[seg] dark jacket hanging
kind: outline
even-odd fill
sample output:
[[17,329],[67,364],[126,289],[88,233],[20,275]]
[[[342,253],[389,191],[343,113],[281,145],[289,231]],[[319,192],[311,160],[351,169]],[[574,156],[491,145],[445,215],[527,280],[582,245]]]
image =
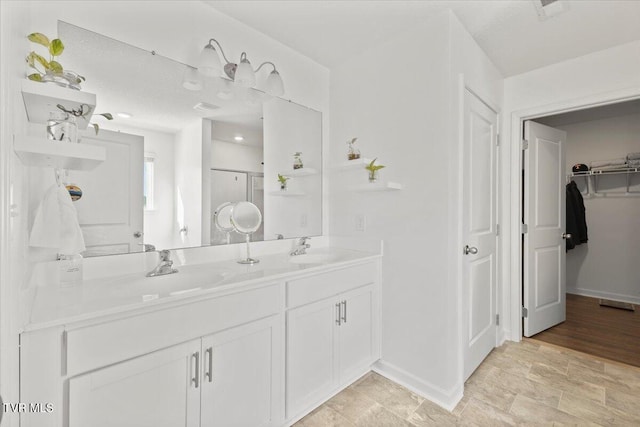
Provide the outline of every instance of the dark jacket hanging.
[[567,250],[572,249],[577,245],[588,242],[588,237],[586,219],[586,212],[582,195],[575,182],[571,181],[566,187],[566,233],[571,234],[571,239],[567,239],[566,246]]

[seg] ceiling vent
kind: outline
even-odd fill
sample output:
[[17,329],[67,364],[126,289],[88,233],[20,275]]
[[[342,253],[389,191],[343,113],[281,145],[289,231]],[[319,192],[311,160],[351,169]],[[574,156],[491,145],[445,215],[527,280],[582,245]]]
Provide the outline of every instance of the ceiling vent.
[[545,20],[552,17],[562,13],[569,9],[568,0],[532,0],[536,9],[538,16],[540,20]]
[[198,102],[193,108],[194,110],[203,112],[208,113],[216,110],[220,108],[219,106],[212,104],[204,102]]

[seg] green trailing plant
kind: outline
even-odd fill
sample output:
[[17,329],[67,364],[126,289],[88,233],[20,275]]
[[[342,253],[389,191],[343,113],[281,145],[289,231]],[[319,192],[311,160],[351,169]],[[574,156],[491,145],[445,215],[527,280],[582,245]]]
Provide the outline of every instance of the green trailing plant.
[[281,185],[286,185],[286,182],[291,178],[281,175],[282,174],[278,174],[278,181],[279,181]]
[[381,169],[387,167],[384,165],[375,165],[377,158],[375,158],[367,165],[365,167],[370,173],[374,173]]
[[37,71],[27,76],[30,80],[41,82],[46,74],[52,74],[69,80],[73,83],[80,84],[85,78],[72,72],[66,72],[57,58],[64,52],[64,43],[58,38],[51,40],[43,34],[35,32],[28,35],[27,38],[32,42],[44,46],[47,50],[49,56],[48,59],[34,51],[32,51],[27,55],[26,60],[29,66]]
[[369,181],[371,182],[375,182],[377,178],[376,173],[377,175],[377,171],[385,167],[384,165],[376,165],[375,163],[377,159],[378,158],[374,158],[369,164],[365,166],[365,169],[369,171]]
[[[64,112],[77,118],[81,118],[88,121],[87,116],[91,111],[90,107],[86,104],[81,104],[79,108],[75,109],[68,109],[61,104],[57,104],[57,108]],[[113,117],[111,113],[100,113],[96,115],[104,117],[108,120],[113,120]],[[88,123],[93,126],[96,134],[97,135],[100,129],[98,124],[94,123]]]

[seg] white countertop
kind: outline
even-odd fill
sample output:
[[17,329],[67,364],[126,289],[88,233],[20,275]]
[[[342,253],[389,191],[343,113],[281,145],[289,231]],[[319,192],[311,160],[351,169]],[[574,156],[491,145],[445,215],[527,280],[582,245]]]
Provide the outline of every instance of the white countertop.
[[173,304],[181,304],[192,300],[211,297],[221,294],[279,281],[285,281],[298,275],[343,267],[379,258],[382,254],[340,248],[326,247],[309,250],[308,254],[324,256],[331,258],[321,263],[291,263],[289,253],[273,254],[260,256],[260,263],[252,265],[241,265],[234,260],[178,266],[179,273],[148,278],[142,273],[128,274],[85,280],[80,285],[69,287],[61,287],[57,285],[40,286],[36,290],[29,319],[23,330],[28,331],[117,315],[121,315],[151,309],[160,309]]

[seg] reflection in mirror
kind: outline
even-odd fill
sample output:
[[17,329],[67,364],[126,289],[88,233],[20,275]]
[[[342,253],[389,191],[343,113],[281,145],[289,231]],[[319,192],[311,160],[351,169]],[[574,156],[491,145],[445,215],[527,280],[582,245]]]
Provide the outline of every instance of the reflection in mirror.
[[[252,202],[262,213],[263,222],[251,237],[254,241],[275,239],[279,233],[286,238],[321,234],[322,188],[321,113],[291,102],[268,96],[258,90],[237,87],[230,80],[205,77],[201,91],[186,90],[182,85],[186,66],[170,59],[64,22],[59,22],[58,35],[65,43],[65,66],[84,75],[83,90],[97,94],[97,112],[111,112],[116,120],[107,121],[98,116],[92,120],[101,127],[97,136],[92,129],[81,136],[81,143],[105,146],[108,159],[91,172],[70,172],[69,181],[82,189],[83,197],[75,203],[87,248],[83,256],[91,256],[142,251],[145,244],[164,249],[241,242],[243,237],[235,233],[228,234],[214,223],[216,208],[225,202]],[[295,152],[302,152],[303,170],[294,169]],[[278,173],[289,178],[287,191],[280,191]]]
[[226,202],[219,206],[214,213],[214,222],[217,230],[218,230],[226,235],[226,244],[230,243],[230,233],[235,230],[231,221],[231,215],[233,208],[233,204],[230,202]]

